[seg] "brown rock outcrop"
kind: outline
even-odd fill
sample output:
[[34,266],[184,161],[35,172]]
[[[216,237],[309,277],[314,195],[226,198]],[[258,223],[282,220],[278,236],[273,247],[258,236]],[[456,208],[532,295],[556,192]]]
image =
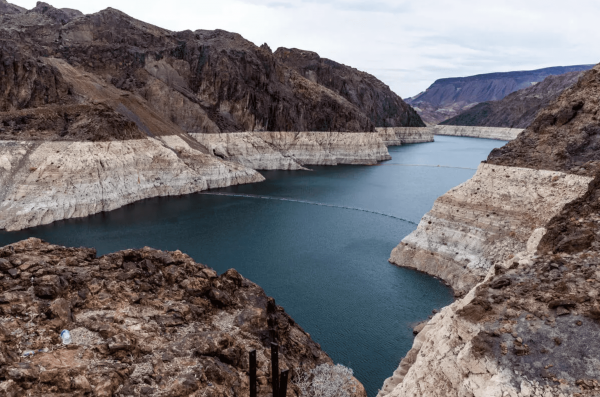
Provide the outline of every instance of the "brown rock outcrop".
[[[0,394],[7,396],[89,395],[106,396],[235,396],[248,395],[248,351],[257,350],[259,396],[270,396],[270,342],[280,344],[279,364],[281,368],[305,373],[320,364],[332,364],[331,360],[299,325],[259,287],[232,269],[221,275],[178,251],[166,252],[146,248],[122,251],[97,258],[94,249],[60,247],[31,238],[0,249]],[[63,345],[59,336],[62,329],[70,330],[72,344]],[[287,395],[297,396],[298,389],[290,383]],[[358,382],[357,397],[364,396],[364,390]]]
[[[37,103],[54,103],[57,95],[42,73],[38,73],[33,65],[39,57],[63,58],[71,65],[97,75],[107,83],[145,98],[161,116],[172,121],[188,132],[205,133],[245,131],[374,131],[374,120],[399,126],[419,122],[418,115],[386,86],[370,75],[362,74],[361,81],[367,81],[368,95],[358,105],[326,85],[313,82],[278,60],[267,46],[258,47],[237,34],[220,30],[172,32],[134,19],[115,9],[107,9],[91,15],[83,15],[74,10],[62,10],[40,2],[35,8],[26,12],[16,12],[8,2],[0,10],[0,49],[3,53],[2,64],[16,72],[16,80],[7,72],[4,76],[22,86],[21,80],[43,79],[35,88],[51,90],[47,95],[32,95]],[[347,67],[334,71],[342,74],[341,79],[347,79]],[[18,110],[29,103],[22,98],[18,99]],[[371,114],[369,109],[376,109],[377,117]]]
[[369,74],[325,58],[321,58],[317,53],[298,49],[290,49],[281,47],[274,54],[279,61],[292,68],[309,80],[324,86],[342,96],[365,113],[376,127],[424,127],[425,125],[415,110],[407,104],[385,84],[373,76]]

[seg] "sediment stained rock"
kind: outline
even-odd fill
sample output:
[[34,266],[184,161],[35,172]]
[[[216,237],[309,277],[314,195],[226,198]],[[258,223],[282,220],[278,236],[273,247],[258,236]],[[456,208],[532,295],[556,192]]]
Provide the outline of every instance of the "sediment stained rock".
[[235,162],[254,169],[285,169],[289,170],[302,169],[304,165],[370,164],[375,164],[379,161],[391,159],[386,147],[376,133],[309,132],[246,132],[242,133],[212,134],[190,134],[213,154],[224,159]]
[[434,137],[433,130],[425,127],[377,127],[376,131],[386,146],[399,146],[403,144],[434,142]]
[[435,135],[457,136],[503,140],[510,141],[516,139],[519,134],[523,131],[523,129],[517,128],[482,127],[445,125],[438,125],[429,127]]
[[138,200],[152,197],[187,194],[211,188],[223,187],[243,183],[259,182],[265,179],[254,170],[196,151],[177,136],[164,137],[172,146],[153,138],[112,142],[28,142],[0,141],[0,178],[3,188],[0,194],[0,229],[15,230],[50,223],[56,220],[81,217],[115,209]]
[[[60,247],[31,238],[0,249],[0,394],[7,397],[64,395],[75,396],[93,395],[98,396],[197,396],[228,397],[249,395],[248,368],[248,352],[257,351],[259,397],[265,397],[271,393],[270,360],[270,342],[280,344],[279,366],[292,372],[306,372],[321,364],[332,364],[331,360],[301,327],[258,286],[231,269],[221,275],[179,251],[165,252],[147,248],[121,251],[97,258],[94,249]],[[59,337],[62,329],[70,330],[72,344],[63,345]],[[297,397],[299,390],[290,382],[286,395]],[[357,390],[354,397],[365,397],[364,388],[354,379]]]
[[[555,216],[559,214],[565,205],[585,195],[593,178],[556,172],[513,167],[505,167],[482,163],[474,177],[437,199],[431,211],[423,217],[417,229],[403,240],[392,252],[390,262],[401,266],[414,268],[439,277],[451,285],[457,294],[465,294],[485,276],[494,263],[504,261],[507,256],[526,250],[528,241],[536,229],[542,228]],[[536,233],[532,238],[538,242],[541,237]]]

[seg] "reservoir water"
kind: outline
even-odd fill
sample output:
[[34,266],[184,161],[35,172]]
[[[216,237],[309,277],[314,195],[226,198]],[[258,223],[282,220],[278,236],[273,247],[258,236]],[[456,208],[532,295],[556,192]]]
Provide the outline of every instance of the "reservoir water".
[[480,161],[484,160],[492,149],[504,145],[503,141],[468,138],[435,136],[436,142],[388,148],[393,159],[375,166],[311,167],[313,171],[265,171],[266,182],[214,190],[210,192],[179,197],[148,199],[111,212],[10,233],[0,231],[0,247],[33,236],[61,245],[95,247],[100,255],[122,249],[148,246],[164,250],[180,250],[221,273],[232,267],[265,289],[322,347],[335,361],[353,368],[355,375],[365,386],[370,397],[374,397],[386,378],[391,375],[413,343],[411,325],[431,314],[432,309],[442,307],[452,302],[452,291],[439,280],[414,271],[393,266],[386,262],[392,249],[415,228],[420,219],[431,207],[437,197],[473,176]]

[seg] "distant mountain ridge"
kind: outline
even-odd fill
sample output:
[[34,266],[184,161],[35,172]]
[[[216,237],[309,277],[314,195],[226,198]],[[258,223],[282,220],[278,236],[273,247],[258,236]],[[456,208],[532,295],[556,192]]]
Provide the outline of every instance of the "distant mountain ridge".
[[549,76],[541,82],[529,87],[512,93],[499,101],[489,101],[480,103],[458,115],[448,120],[441,122],[442,125],[473,126],[501,127],[512,128],[527,128],[534,120],[539,110],[545,108],[552,102],[566,89],[574,85],[584,72],[575,71],[556,76]]
[[406,102],[414,107],[427,124],[437,124],[445,120],[449,119],[482,102],[501,100],[508,95],[514,92],[531,86],[542,81],[547,77],[553,75],[559,75],[571,72],[579,72],[591,69],[594,65],[575,65],[544,68],[530,71],[522,71],[491,73],[465,77],[445,78],[437,80],[425,91],[411,98],[406,98]]

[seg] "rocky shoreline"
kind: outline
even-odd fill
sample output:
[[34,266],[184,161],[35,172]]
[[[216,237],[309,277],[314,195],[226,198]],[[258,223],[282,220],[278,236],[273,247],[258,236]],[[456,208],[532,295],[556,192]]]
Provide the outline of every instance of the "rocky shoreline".
[[253,169],[262,170],[297,170],[304,169],[303,165],[325,165],[354,164],[373,165],[380,161],[391,159],[386,146],[376,133],[309,132],[242,132],[240,133],[208,134],[191,134],[194,139],[207,148],[209,152],[225,160],[235,162]]
[[362,164],[369,166],[391,158],[385,145],[433,141],[433,135],[410,129],[400,132],[388,129],[396,140],[383,142],[379,133],[307,132],[249,132],[214,134],[187,134],[181,131],[176,135],[157,135],[126,140],[96,142],[58,139],[50,141],[30,140],[24,141],[0,140],[0,181],[4,188],[0,194],[0,230],[13,231],[50,223],[58,220],[82,217],[116,209],[128,204],[147,198],[188,194],[210,189],[240,184],[261,182],[265,178],[255,170],[305,170],[308,165]]
[[[221,275],[180,252],[166,252],[147,248],[121,251],[96,258],[95,249],[62,247],[31,238],[0,249],[0,394],[7,397],[60,395],[81,396],[92,394],[96,396],[178,396],[199,395],[216,397],[249,395],[248,352],[256,349],[259,396],[267,396],[271,391],[271,342],[279,344],[279,369],[291,369],[296,374],[305,373],[322,364],[333,365],[332,361],[300,326],[258,286],[231,269]],[[353,397],[367,397],[364,388],[353,378]],[[63,328],[70,331],[71,343],[63,344],[59,336]],[[287,396],[298,396],[299,388],[290,381]]]
[[434,135],[440,135],[455,136],[503,140],[510,141],[516,139],[519,134],[523,131],[523,129],[515,128],[482,127],[445,125],[435,125],[437,126],[426,127],[431,129]]
[[578,396],[597,396],[600,391],[600,368],[595,364],[600,351],[596,336],[600,331],[600,208],[598,204],[600,159],[595,143],[598,138],[597,120],[600,67],[596,66],[548,107],[540,112],[532,125],[501,149],[494,150],[472,179],[452,190],[437,200],[432,211],[424,217],[416,231],[405,239],[393,252],[389,261],[439,276],[451,285],[461,298],[435,315],[417,336],[411,349],[395,372],[385,383],[377,396],[489,397]]

